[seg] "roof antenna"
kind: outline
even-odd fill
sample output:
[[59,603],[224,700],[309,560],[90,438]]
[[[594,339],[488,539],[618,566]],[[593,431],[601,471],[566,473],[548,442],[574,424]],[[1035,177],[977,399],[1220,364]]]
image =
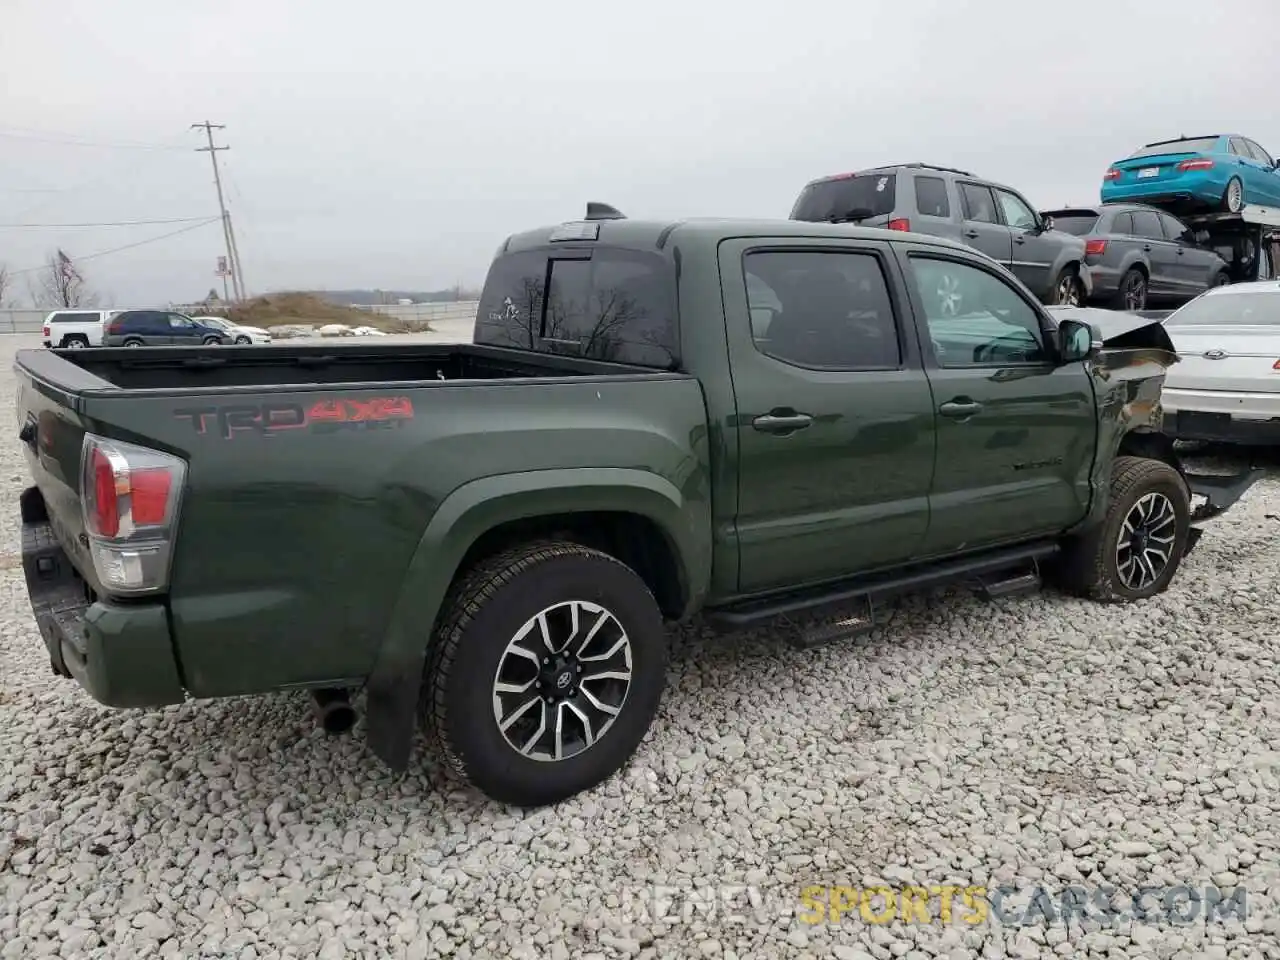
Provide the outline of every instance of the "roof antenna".
[[593,201],[589,201],[587,205],[586,220],[601,220],[626,219],[625,215],[614,207],[605,203]]

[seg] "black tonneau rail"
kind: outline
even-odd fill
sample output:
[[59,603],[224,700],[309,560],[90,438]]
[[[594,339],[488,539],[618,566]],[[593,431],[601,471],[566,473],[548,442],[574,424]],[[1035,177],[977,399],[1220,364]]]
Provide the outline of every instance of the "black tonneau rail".
[[681,378],[685,375],[634,365],[477,344],[392,344],[366,345],[303,344],[284,346],[249,346],[102,348],[90,350],[22,350],[15,356],[15,368],[25,371],[45,393],[72,407],[74,397],[87,395],[219,393],[267,392],[303,389],[421,387],[445,383],[544,380],[550,382],[572,381],[586,376],[632,379]]

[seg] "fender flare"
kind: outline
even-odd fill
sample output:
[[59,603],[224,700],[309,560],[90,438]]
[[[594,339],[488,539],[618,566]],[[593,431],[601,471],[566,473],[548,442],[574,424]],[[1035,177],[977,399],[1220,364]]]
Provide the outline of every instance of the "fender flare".
[[609,510],[637,514],[653,521],[670,541],[689,609],[701,601],[710,580],[710,515],[707,503],[698,508],[669,480],[648,471],[623,468],[582,468],[532,471],[484,477],[458,487],[441,502],[428,523],[408,567],[367,683],[366,740],[376,756],[397,773],[408,766],[416,720],[416,709],[430,641],[448,591],[470,547],[485,533],[511,521],[561,514]]

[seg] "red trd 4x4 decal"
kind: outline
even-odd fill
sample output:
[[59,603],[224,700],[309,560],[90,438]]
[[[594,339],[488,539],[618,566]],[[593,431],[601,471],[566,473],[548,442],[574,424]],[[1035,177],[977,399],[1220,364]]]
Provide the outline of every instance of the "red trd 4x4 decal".
[[197,434],[215,433],[223,439],[231,439],[240,434],[250,434],[265,438],[272,438],[280,434],[301,430],[316,433],[343,431],[399,428],[414,415],[412,400],[405,396],[389,397],[328,398],[303,404],[291,402],[232,404],[174,409],[174,417],[189,421]]

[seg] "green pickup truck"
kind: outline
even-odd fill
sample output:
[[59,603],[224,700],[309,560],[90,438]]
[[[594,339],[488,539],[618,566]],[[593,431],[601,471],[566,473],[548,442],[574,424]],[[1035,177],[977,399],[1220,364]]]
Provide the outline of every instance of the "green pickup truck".
[[55,672],[73,678],[103,705],[130,708],[295,689],[309,690],[332,731],[351,725],[353,696],[365,693],[365,738],[392,770],[405,770],[420,723],[458,774],[493,799],[526,807],[552,803],[599,783],[627,763],[654,718],[665,683],[668,622],[699,614],[721,629],[786,622],[804,644],[867,630],[873,598],[944,582],[969,582],[989,597],[1051,584],[1105,601],[1143,599],[1164,590],[1207,516],[1227,508],[1257,476],[1188,478],[1160,427],[1160,384],[1175,357],[1160,325],[1122,314],[1110,331],[1048,311],[1006,270],[973,249],[937,238],[850,226],[778,221],[640,222],[594,205],[585,219],[510,236],[491,263],[471,344],[346,344],[19,351],[17,421],[34,483],[21,494],[24,566],[31,603]]

